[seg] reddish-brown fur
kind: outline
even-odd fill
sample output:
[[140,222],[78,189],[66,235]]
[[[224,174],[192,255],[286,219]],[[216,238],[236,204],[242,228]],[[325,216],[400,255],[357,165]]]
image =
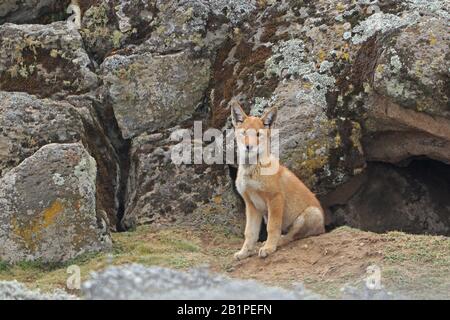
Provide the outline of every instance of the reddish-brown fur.
[[[276,117],[277,109],[272,109],[260,118],[246,115],[238,103],[233,101],[232,108],[232,117],[236,132],[236,139],[243,152],[252,152],[256,146],[262,147],[258,160],[255,164],[239,164],[236,186],[245,202],[246,210],[246,218],[245,239],[242,249],[234,255],[236,259],[242,259],[254,254],[261,224],[263,217],[267,223],[267,240],[259,251],[259,257],[265,257],[274,252],[278,246],[283,245],[295,239],[325,233],[323,209],[314,194],[288,169],[280,164],[276,158],[269,151],[270,139],[265,137],[270,137],[270,132]],[[260,131],[259,135],[246,133]],[[273,168],[271,173],[267,174],[267,168]]]

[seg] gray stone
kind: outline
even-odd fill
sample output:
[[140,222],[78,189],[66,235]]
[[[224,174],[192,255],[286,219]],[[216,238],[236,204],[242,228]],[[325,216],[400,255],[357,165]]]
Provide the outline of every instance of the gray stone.
[[111,239],[105,222],[96,213],[96,199],[95,195],[96,169],[95,161],[79,142],[74,144],[49,144],[44,146],[13,169],[6,173],[0,180],[0,243],[0,260],[12,263],[23,261],[59,262],[68,260],[86,252],[94,252],[106,249],[111,246]]
[[27,23],[40,23],[51,22],[52,19],[63,18],[65,14],[65,11],[71,0],[2,0],[0,4],[0,24],[7,22],[20,24]]
[[7,91],[22,91],[42,97],[58,96],[70,94],[77,94],[89,91],[97,86],[97,77],[90,69],[91,62],[83,47],[82,39],[75,27],[65,22],[56,22],[48,25],[16,25],[8,23],[0,25],[0,90]]
[[405,28],[393,38],[392,44],[387,47],[379,58],[374,76],[374,89],[377,93],[390,98],[403,107],[430,114],[434,116],[450,118],[449,98],[448,91],[450,63],[448,58],[449,52],[449,35],[444,20],[431,16],[423,16],[415,24]]
[[272,287],[250,280],[236,280],[216,274],[210,273],[205,269],[194,269],[189,272],[182,272],[160,267],[145,267],[141,265],[134,264],[118,267],[110,267],[100,272],[92,273],[90,279],[82,284],[83,297],[88,300],[110,299],[114,300],[129,299],[142,299],[163,300],[167,299],[184,300],[209,299],[244,300],[249,299],[256,300],[279,299],[285,300],[300,299],[309,300],[321,298],[320,296],[300,287],[296,290],[288,290],[276,287]]
[[240,199],[233,189],[233,183],[228,170],[224,165],[190,164],[175,164],[171,158],[172,148],[181,145],[179,141],[172,141],[169,137],[170,131],[163,134],[143,135],[133,139],[130,154],[130,167],[126,197],[126,210],[122,223],[128,228],[138,224],[151,223],[163,225],[169,225],[175,223],[183,223],[197,226],[203,223],[207,223],[211,225],[219,225],[232,232],[239,234],[243,232],[244,209]]
[[0,281],[0,300],[77,300],[77,297],[69,294],[62,290],[56,290],[50,293],[43,293],[39,290],[32,290],[28,289],[25,285],[16,281]]
[[202,101],[209,82],[210,71],[209,73],[210,63],[207,59],[195,59],[187,52],[181,52],[173,54],[159,55],[147,53],[128,56],[116,55],[107,58],[102,65],[102,77],[107,91],[107,95],[110,101],[124,138],[128,139],[146,131],[152,131],[170,127],[187,119],[191,118],[197,107]]
[[227,0],[213,1],[197,0],[177,1],[169,0],[159,1],[121,0],[111,0],[94,3],[87,7],[83,15],[81,33],[88,49],[99,62],[113,50],[124,48],[128,50],[127,45],[142,45],[143,50],[161,54],[165,54],[182,50],[201,51],[209,55],[213,55],[216,49],[227,37],[228,31],[250,15],[256,9],[255,1],[237,0]]
[[1,129],[0,140],[0,176],[3,176],[7,171],[20,163],[21,161],[30,156],[45,144],[52,143],[78,142],[84,138],[84,130],[82,121],[80,116],[73,106],[64,102],[58,102],[46,99],[39,99],[34,96],[24,93],[12,93],[0,91],[0,125]]

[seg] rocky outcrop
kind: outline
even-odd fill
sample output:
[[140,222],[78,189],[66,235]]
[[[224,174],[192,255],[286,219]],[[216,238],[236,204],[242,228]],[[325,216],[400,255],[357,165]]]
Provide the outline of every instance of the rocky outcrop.
[[[448,33],[442,29],[448,18],[448,7],[441,1],[407,1],[403,3],[358,1],[351,3],[330,1],[314,2],[301,1],[267,4],[254,19],[243,25],[237,34],[222,46],[213,65],[211,104],[211,125],[220,128],[225,125],[229,114],[228,103],[231,99],[239,99],[250,114],[261,115],[267,107],[278,106],[279,112],[277,123],[280,133],[280,154],[283,162],[320,196],[328,210],[331,225],[347,212],[349,216],[345,223],[368,229],[381,230],[373,221],[386,221],[385,229],[423,230],[428,232],[449,234],[442,225],[447,225],[445,203],[431,190],[432,197],[439,199],[439,207],[430,205],[422,214],[420,221],[435,221],[412,228],[409,222],[417,220],[419,213],[410,213],[411,220],[406,216],[411,198],[423,197],[415,187],[405,188],[397,196],[405,198],[393,208],[372,212],[357,219],[349,217],[364,208],[336,210],[342,203],[351,203],[353,196],[367,204],[378,197],[362,190],[377,182],[371,180],[374,175],[369,174],[372,161],[392,163],[402,167],[414,157],[425,157],[448,163],[448,89],[449,78],[448,51]],[[401,210],[401,219],[390,221]],[[407,185],[415,185],[409,177]],[[431,205],[431,197],[423,202]],[[361,199],[358,192],[364,193],[365,198]],[[399,175],[404,176],[399,167]]]
[[[367,229],[381,230],[382,220],[390,228],[414,231],[413,220],[422,231],[448,234],[445,201],[430,181],[425,182],[407,167],[417,158],[424,159],[433,166],[450,163],[448,33],[445,27],[449,17],[448,4],[442,0],[372,1],[294,1],[188,0],[184,1],[80,0],[82,16],[81,29],[62,21],[68,14],[61,12],[45,21],[39,7],[24,11],[25,1],[7,2],[0,6],[0,22],[53,22],[46,25],[17,25],[6,23],[0,25],[0,121],[3,129],[0,139],[0,166],[3,176],[17,169],[40,148],[50,143],[81,142],[97,162],[96,189],[97,215],[108,216],[111,229],[123,219],[121,227],[131,227],[139,223],[197,223],[206,220],[240,231],[243,214],[239,199],[233,191],[233,168],[226,165],[194,164],[174,164],[169,157],[176,143],[168,138],[176,128],[191,128],[195,119],[205,126],[222,130],[229,126],[229,101],[239,99],[248,113],[259,115],[268,107],[277,106],[281,159],[324,201],[330,225],[346,223]],[[373,171],[390,178],[397,191],[384,196],[397,199],[391,210],[368,210],[365,204],[380,200],[370,189],[388,183]],[[415,199],[420,199],[423,214],[410,208]],[[33,94],[45,101],[6,91]],[[43,1],[52,12],[55,2]],[[407,217],[399,220],[392,215]]]
[[107,248],[112,244],[106,223],[101,217],[96,215],[96,166],[95,161],[88,153],[81,144],[48,144],[26,159],[18,166],[6,173],[0,180],[0,238],[2,245],[0,249],[0,259],[12,263],[25,260],[48,262],[58,262],[65,261],[87,252],[94,252]]
[[239,197],[234,191],[234,182],[229,173],[230,167],[225,171],[223,165],[193,164],[177,164],[173,162],[172,154],[176,155],[182,150],[173,150],[181,147],[183,143],[168,136],[178,128],[175,128],[168,132],[152,134],[145,134],[133,139],[130,152],[130,167],[127,187],[125,213],[122,221],[125,228],[129,228],[139,223],[153,223],[157,225],[169,225],[173,223],[184,223],[198,226],[202,224],[219,225],[235,233],[243,232],[243,204]]
[[84,93],[94,89],[97,85],[97,77],[90,69],[91,62],[83,47],[82,38],[74,26],[65,22],[57,22],[47,25],[18,25],[7,23],[0,26],[0,91],[19,91],[34,94],[40,97],[53,97]]
[[28,289],[25,285],[19,282],[15,281],[0,281],[0,300],[76,300],[77,297],[69,294],[63,290],[56,290],[51,293],[43,293],[39,290],[32,290]]
[[209,80],[209,61],[204,59],[195,59],[186,52],[181,52],[161,56],[148,53],[127,56],[115,55],[106,59],[102,66],[102,77],[106,87],[107,95],[116,116],[122,135],[126,140],[145,131],[153,131],[170,127],[178,123],[191,118],[196,109],[203,99]]

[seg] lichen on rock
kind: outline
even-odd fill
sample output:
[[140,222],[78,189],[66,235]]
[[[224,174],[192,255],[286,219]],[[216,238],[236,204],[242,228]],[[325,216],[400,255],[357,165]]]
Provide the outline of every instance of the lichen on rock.
[[[96,214],[96,168],[95,161],[79,143],[72,144],[47,144],[16,167],[5,174],[0,181],[0,219],[1,223],[0,232],[0,260],[12,263],[22,261],[61,262],[66,261],[87,252],[95,252],[109,248],[111,244],[109,232],[105,222]],[[59,174],[60,179],[55,182],[54,177],[55,173]]]

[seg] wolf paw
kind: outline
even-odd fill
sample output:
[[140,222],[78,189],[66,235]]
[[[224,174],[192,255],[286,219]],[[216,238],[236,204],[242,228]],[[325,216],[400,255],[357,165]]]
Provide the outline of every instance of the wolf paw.
[[247,250],[243,250],[243,249],[239,251],[234,254],[234,259],[237,260],[241,260],[246,258],[250,256],[250,252]]
[[265,258],[266,257],[272,253],[276,251],[276,247],[272,247],[264,246],[261,248],[260,248],[258,256],[261,258]]

